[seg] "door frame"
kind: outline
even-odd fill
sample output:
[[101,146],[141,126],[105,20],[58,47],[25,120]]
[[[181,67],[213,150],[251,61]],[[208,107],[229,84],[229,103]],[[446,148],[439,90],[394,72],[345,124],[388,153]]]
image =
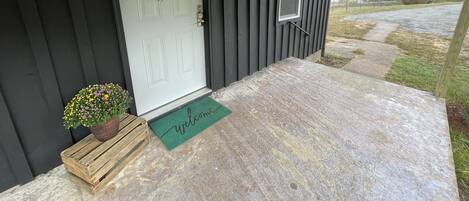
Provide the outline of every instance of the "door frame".
[[[134,92],[131,78],[129,61],[125,38],[123,22],[122,17],[119,0],[112,0],[115,23],[117,32],[118,44],[121,56],[121,61],[123,69],[126,87],[132,97],[134,96]],[[210,5],[210,0],[202,0],[204,16],[204,38],[205,64],[206,84],[206,88],[211,89],[213,81],[211,60],[212,58],[211,51],[211,47],[210,20],[210,15],[209,11]],[[135,115],[137,114],[135,101],[133,101],[130,106],[130,113]]]

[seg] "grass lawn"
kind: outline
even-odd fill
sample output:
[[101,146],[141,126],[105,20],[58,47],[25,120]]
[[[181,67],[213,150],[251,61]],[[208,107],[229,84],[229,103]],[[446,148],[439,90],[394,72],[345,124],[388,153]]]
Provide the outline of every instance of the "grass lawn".
[[[438,78],[440,69],[445,60],[447,49],[450,41],[446,39],[435,36],[422,34],[417,34],[399,29],[387,37],[386,43],[394,44],[403,50],[401,56],[396,59],[390,71],[386,76],[387,81],[394,82],[419,89],[433,92],[435,88]],[[452,146],[456,172],[458,179],[461,200],[469,200],[469,134],[467,130],[463,130],[456,128],[455,124],[465,124],[462,122],[456,122],[450,121]],[[460,58],[449,86],[447,103],[451,105],[458,105],[462,107],[461,110],[464,114],[463,121],[469,122],[469,65],[465,65]]]
[[334,54],[326,53],[324,57],[320,57],[322,58],[318,61],[318,63],[323,64],[327,66],[333,66],[331,67],[341,68],[351,61],[351,58],[347,58],[340,56]]

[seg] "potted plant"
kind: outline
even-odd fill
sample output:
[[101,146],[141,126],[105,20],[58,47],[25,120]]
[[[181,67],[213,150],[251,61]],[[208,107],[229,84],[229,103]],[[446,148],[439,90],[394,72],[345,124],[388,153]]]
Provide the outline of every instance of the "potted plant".
[[91,131],[99,141],[103,142],[112,138],[118,133],[119,125],[119,116],[125,112],[126,112],[132,99],[127,91],[123,89],[118,85],[110,83],[109,84],[99,85],[91,85],[85,88],[81,89],[65,107],[63,120],[66,128],[75,128],[81,125],[90,128]]

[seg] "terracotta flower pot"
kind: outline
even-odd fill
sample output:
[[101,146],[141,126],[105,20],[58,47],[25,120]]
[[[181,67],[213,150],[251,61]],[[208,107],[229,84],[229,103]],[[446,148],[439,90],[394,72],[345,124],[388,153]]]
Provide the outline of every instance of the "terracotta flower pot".
[[112,138],[117,135],[119,127],[119,118],[117,117],[115,117],[102,124],[93,126],[91,127],[90,128],[91,131],[99,141],[104,142]]

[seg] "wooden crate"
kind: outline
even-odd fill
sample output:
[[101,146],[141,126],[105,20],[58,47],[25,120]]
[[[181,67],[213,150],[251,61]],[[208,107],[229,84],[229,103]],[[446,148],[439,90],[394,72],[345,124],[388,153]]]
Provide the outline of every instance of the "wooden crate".
[[120,118],[119,133],[113,138],[105,142],[100,142],[91,134],[86,137],[82,140],[61,153],[62,160],[67,171],[75,175],[83,180],[91,186],[91,191],[96,192],[100,190],[130,162],[143,152],[144,148],[148,143],[150,138],[147,122],[142,118],[127,114],[123,114]]

